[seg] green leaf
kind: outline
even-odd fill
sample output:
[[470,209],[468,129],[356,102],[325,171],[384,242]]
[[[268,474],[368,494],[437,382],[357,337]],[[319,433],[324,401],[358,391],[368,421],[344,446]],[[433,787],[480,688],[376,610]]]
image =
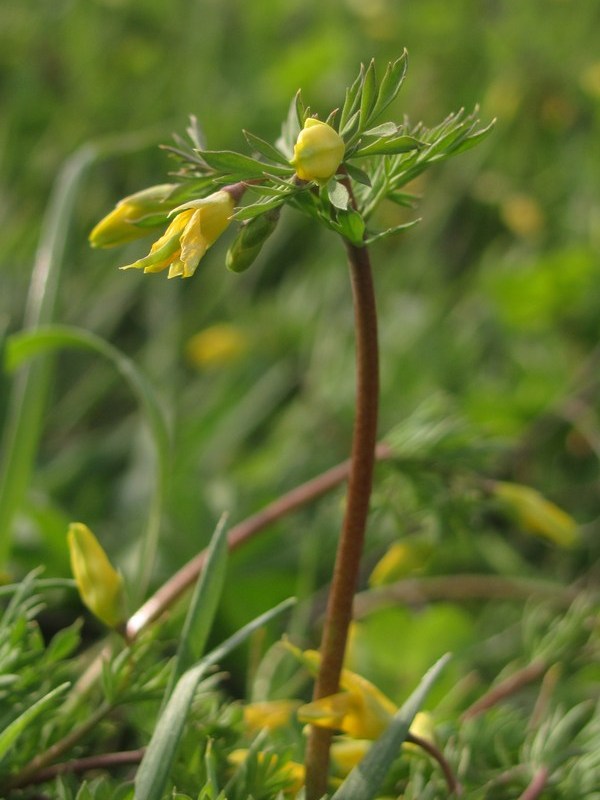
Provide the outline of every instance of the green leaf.
[[165,700],[170,696],[176,683],[186,669],[201,658],[213,622],[224,585],[228,551],[226,518],[223,514],[211,539],[204,566],[197,581],[180,637],[179,644],[174,664],[165,694]]
[[288,165],[288,161],[285,157],[276,147],[250,132],[244,129],[243,133],[250,146],[260,153],[268,159],[287,166]]
[[369,123],[377,100],[377,83],[374,60],[371,60],[365,74],[362,89],[360,105],[360,109],[359,126],[362,131]]
[[457,146],[452,149],[452,155],[458,154],[467,151],[476,145],[490,134],[495,126],[497,119],[493,119],[486,127],[480,130],[466,136]]
[[359,764],[353,769],[333,796],[331,800],[372,800],[376,797],[393,761],[397,758],[401,745],[406,738],[413,720],[423,703],[431,687],[451,656],[445,655],[425,674],[418,686],[395,715],[390,725],[382,735],[373,745]]
[[350,163],[346,163],[345,166],[348,173],[355,181],[369,187],[372,185],[371,180],[368,174],[363,170]]
[[286,120],[282,125],[281,135],[275,144],[284,154],[290,160],[293,156],[293,150],[299,133],[304,123],[304,118],[306,110],[302,101],[300,90],[291,101]]
[[198,151],[200,155],[208,165],[214,169],[229,175],[231,179],[240,179],[262,177],[266,171],[279,175],[287,176],[293,172],[293,168],[267,164],[251,157],[234,152],[222,150],[224,151]]
[[161,800],[169,778],[172,764],[197,687],[210,668],[243,642],[256,631],[287,609],[295,602],[291,599],[276,606],[243,627],[181,676],[157,723],[137,773],[135,783],[135,800]]
[[265,201],[259,201],[237,209],[233,215],[233,218],[240,221],[251,219],[265,213],[278,207],[284,202],[285,196],[283,197],[275,197]]
[[370,244],[376,241],[411,228],[418,224],[422,220],[419,218],[408,222],[385,230],[376,234],[368,235],[365,240],[365,244]]
[[332,205],[336,208],[343,211],[347,210],[349,202],[349,195],[348,191],[344,185],[332,178],[325,186],[325,191]]
[[340,129],[340,134],[343,138],[347,140],[346,143],[347,144],[353,140],[355,136],[354,130],[358,125],[360,111],[356,111],[349,119],[345,124],[343,128]]
[[360,92],[364,77],[364,66],[362,63],[359,72],[356,78],[350,87],[346,89],[345,100],[340,117],[339,128],[341,134],[344,130],[351,117],[359,110],[360,100]]
[[405,49],[400,58],[393,62],[388,63],[384,76],[380,83],[378,95],[373,114],[373,118],[379,116],[391,103],[397,95],[402,85],[406,74],[408,63],[408,55]]
[[42,698],[30,706],[18,717],[9,724],[0,734],[0,761],[3,759],[19,737],[47,707],[52,704],[57,696],[64,693],[69,687],[70,683],[63,683],[51,691]]
[[376,155],[391,155],[398,154],[420,149],[424,146],[422,142],[410,135],[402,135],[394,137],[383,137],[371,143],[364,146],[359,146],[352,156],[355,158]]
[[387,122],[370,129],[362,132],[361,137],[386,137],[398,134],[399,128],[394,122]]

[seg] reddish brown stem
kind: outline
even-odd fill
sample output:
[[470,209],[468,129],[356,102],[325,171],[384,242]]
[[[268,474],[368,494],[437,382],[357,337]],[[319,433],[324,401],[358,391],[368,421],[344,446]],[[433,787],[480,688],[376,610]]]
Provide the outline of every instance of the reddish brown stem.
[[462,794],[462,788],[445,757],[438,747],[428,740],[409,732],[406,738],[406,742],[409,742],[419,747],[429,754],[439,765],[444,775],[450,793],[454,794],[459,798]]
[[[337,692],[341,673],[363,547],[373,476],[377,427],[379,388],[377,326],[375,298],[368,249],[346,242],[349,263],[355,315],[356,349],[356,407],[351,460],[345,515],[336,558],[321,643],[321,667],[315,684],[314,700]],[[313,726],[308,740],[306,760],[306,800],[318,800],[326,793],[331,732]]]
[[519,800],[537,800],[542,794],[547,784],[549,773],[548,767],[542,766],[535,774],[531,782],[522,794],[520,795]]
[[108,769],[121,766],[139,764],[144,754],[144,748],[138,750],[107,753],[58,763],[40,770],[27,779],[26,783],[16,782],[11,784],[9,788],[15,788],[48,782],[60,775],[71,773],[77,774],[100,769]]
[[[350,460],[337,465],[318,476],[296,487],[270,504],[260,511],[232,527],[228,536],[228,544],[230,551],[238,548],[258,533],[281,518],[329,492],[348,478],[350,470]],[[206,561],[207,551],[203,550],[173,575],[131,616],[126,625],[126,636],[129,641],[134,640],[140,632],[153,622],[163,613],[196,581]],[[392,457],[389,446],[382,443],[377,447],[376,458],[383,459]]]
[[519,691],[525,686],[537,680],[543,675],[547,668],[546,662],[538,660],[533,662],[494,686],[467,709],[462,716],[463,721],[473,718],[493,707]]

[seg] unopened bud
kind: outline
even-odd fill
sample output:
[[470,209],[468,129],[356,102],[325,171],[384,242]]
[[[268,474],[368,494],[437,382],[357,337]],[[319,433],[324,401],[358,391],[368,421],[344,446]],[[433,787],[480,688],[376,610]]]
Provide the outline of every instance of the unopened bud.
[[105,552],[91,530],[82,523],[71,523],[67,533],[72,571],[81,599],[91,612],[109,627],[117,628],[124,620],[124,597],[122,577],[111,564]]
[[145,236],[149,229],[161,226],[166,221],[169,211],[177,205],[177,201],[169,202],[169,198],[177,184],[162,184],[153,186],[123,198],[110,213],[103,218],[93,229],[89,237],[92,247],[110,247],[123,244]]
[[308,181],[315,180],[321,182],[327,182],[336,173],[345,153],[345,143],[338,133],[328,124],[314,118],[307,118],[303,129],[299,134],[294,149],[294,156],[290,163],[295,167],[296,173],[300,179]]
[[266,241],[275,229],[279,218],[280,209],[278,208],[253,218],[242,224],[240,229],[226,256],[226,266],[231,272],[240,273],[248,269],[257,257]]

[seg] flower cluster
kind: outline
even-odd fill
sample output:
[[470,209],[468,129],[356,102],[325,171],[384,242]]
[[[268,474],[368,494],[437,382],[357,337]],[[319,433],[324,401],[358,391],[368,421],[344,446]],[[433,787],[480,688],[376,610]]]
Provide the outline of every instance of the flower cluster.
[[[407,57],[405,53],[389,65],[381,79],[377,78],[374,62],[363,68],[346,93],[344,104],[324,121],[309,112],[299,93],[293,101],[280,137],[274,145],[253,134],[244,132],[253,152],[252,157],[231,151],[204,149],[195,125],[190,128],[191,146],[177,138],[177,147],[166,148],[183,165],[177,174],[182,183],[155,186],[125,198],[91,231],[92,246],[107,247],[135,240],[153,228],[167,224],[166,230],[153,244],[147,255],[125,266],[151,273],[168,270],[168,277],[192,277],[204,255],[235,219],[241,225],[226,257],[227,268],[240,273],[252,264],[276,226],[284,203],[316,219],[359,248],[376,239],[403,230],[415,223],[403,221],[388,230],[376,233],[368,229],[368,221],[378,204],[386,198],[402,207],[411,206],[412,198],[399,190],[435,162],[475,145],[491,128],[477,129],[477,119],[457,113],[429,131],[420,124],[411,128],[405,120],[400,126],[391,121],[373,125],[397,97],[406,73]],[[247,190],[255,196],[255,201],[236,209],[237,203]],[[182,195],[188,202],[177,205]]]

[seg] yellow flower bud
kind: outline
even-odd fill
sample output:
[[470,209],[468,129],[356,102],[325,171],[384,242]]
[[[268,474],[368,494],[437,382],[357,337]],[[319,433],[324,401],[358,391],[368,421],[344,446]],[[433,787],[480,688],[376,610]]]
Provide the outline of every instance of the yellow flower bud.
[[294,166],[298,177],[303,180],[325,182],[335,175],[344,156],[345,148],[344,141],[330,125],[314,118],[308,118],[305,122],[304,128],[299,134],[294,149],[294,156],[290,163]]
[[492,491],[512,513],[517,521],[526,531],[543,537],[552,541],[559,546],[568,547],[575,546],[579,540],[579,533],[577,524],[573,518],[556,505],[545,498],[536,490],[530,487],[519,484],[506,482],[494,482]]
[[168,199],[177,184],[163,184],[151,187],[123,198],[110,213],[103,218],[94,228],[89,236],[90,244],[94,247],[110,247],[120,245],[147,236],[149,229],[163,225],[169,212],[177,203]]
[[124,619],[124,599],[122,578],[112,566],[105,552],[94,535],[84,523],[71,523],[67,535],[70,554],[71,567],[82,601],[96,617],[110,627],[117,627]]
[[221,189],[205,198],[191,201],[176,208],[170,214],[177,213],[162,236],[153,244],[148,255],[131,264],[121,267],[121,269],[141,269],[150,274],[169,268],[168,277],[191,277],[205,253],[226,229],[230,223],[235,204],[235,200],[230,192]]

